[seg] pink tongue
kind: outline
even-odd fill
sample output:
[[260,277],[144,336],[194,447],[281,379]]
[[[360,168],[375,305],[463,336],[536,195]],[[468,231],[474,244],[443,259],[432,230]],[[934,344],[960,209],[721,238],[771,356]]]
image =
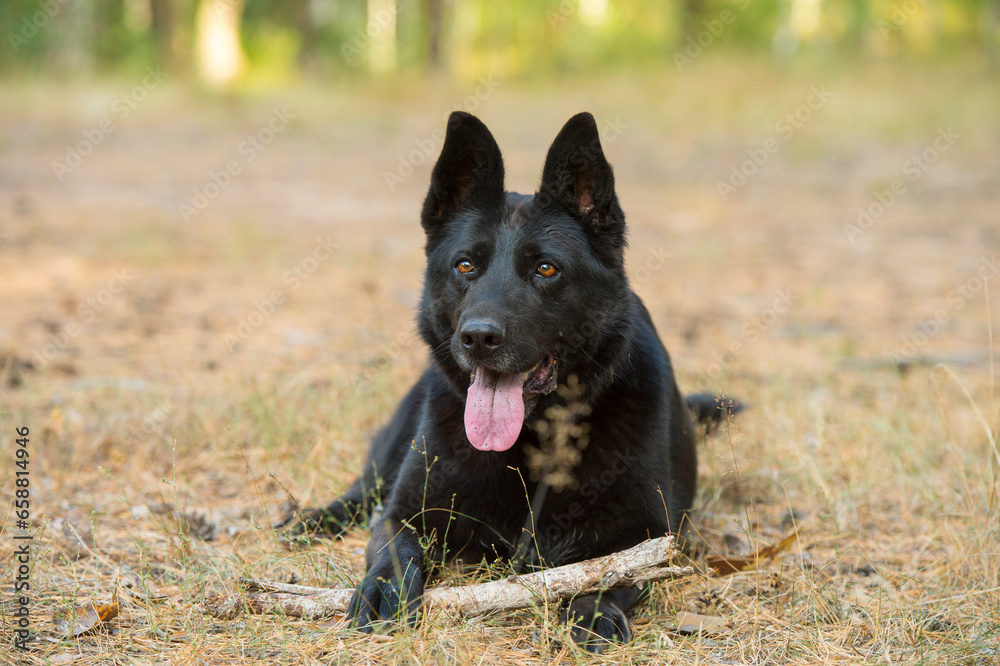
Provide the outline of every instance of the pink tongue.
[[497,374],[477,367],[475,378],[468,391],[464,420],[467,436],[474,447],[483,451],[504,451],[513,446],[520,432],[524,418],[523,386],[520,374]]

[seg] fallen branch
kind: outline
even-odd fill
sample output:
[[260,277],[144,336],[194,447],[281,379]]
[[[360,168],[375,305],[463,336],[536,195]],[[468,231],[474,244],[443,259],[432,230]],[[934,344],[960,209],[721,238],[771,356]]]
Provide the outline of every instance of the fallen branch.
[[[674,537],[668,536],[647,541],[627,550],[606,556],[525,575],[512,575],[503,580],[466,586],[431,588],[424,592],[424,606],[443,611],[454,617],[473,617],[497,611],[511,611],[609,589],[628,587],[692,573],[692,568],[670,565],[678,553]],[[220,618],[230,619],[245,610],[256,613],[271,613],[313,619],[346,614],[353,590],[321,588],[242,578],[238,581],[245,591],[207,601],[205,605],[206,611]]]

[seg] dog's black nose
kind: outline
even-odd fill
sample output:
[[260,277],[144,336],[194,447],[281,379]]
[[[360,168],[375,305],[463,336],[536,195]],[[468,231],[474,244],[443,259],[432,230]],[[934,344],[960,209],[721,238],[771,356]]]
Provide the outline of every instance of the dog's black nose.
[[482,359],[490,355],[502,346],[505,340],[505,334],[503,329],[497,322],[487,319],[471,319],[462,326],[460,333],[460,338],[464,347],[474,359]]

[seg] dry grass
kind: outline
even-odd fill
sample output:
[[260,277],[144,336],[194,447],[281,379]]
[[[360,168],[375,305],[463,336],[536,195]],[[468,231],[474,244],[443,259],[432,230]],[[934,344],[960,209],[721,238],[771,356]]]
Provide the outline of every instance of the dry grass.
[[[698,526],[704,553],[747,552],[797,529],[801,539],[778,562],[759,572],[720,578],[699,575],[659,587],[635,615],[637,640],[595,659],[567,646],[551,609],[451,626],[432,620],[389,637],[362,635],[330,624],[261,616],[221,622],[201,613],[200,600],[242,575],[348,587],[362,574],[364,531],[305,551],[288,551],[270,527],[293,496],[305,505],[325,502],[345,488],[361,462],[367,438],[419,373],[426,355],[413,337],[412,314],[423,262],[417,213],[431,167],[425,163],[391,192],[383,179],[471,88],[404,84],[394,93],[359,88],[249,93],[220,101],[165,86],[118,126],[80,167],[57,183],[50,164],[105,115],[122,82],[67,89],[21,85],[0,91],[0,269],[4,290],[0,442],[12,453],[15,426],[30,426],[35,544],[33,619],[39,640],[29,655],[0,650],[1,662],[351,663],[1000,663],[1000,505],[997,388],[993,379],[989,305],[998,310],[996,280],[957,306],[947,296],[1000,249],[1000,139],[996,82],[971,69],[768,70],[707,60],[689,73],[532,86],[506,83],[478,109],[505,151],[510,188],[528,191],[539,174],[544,148],[567,117],[582,108],[629,125],[607,146],[631,226],[630,271],[673,355],[683,388],[704,384],[743,397],[754,406],[728,430],[702,443]],[[298,116],[204,212],[185,225],[177,208],[236,152],[240,140],[266,123],[276,105]],[[835,94],[734,196],[722,203],[715,186],[822,82]],[[854,245],[842,228],[948,125],[962,136]],[[57,636],[50,614],[83,601],[109,601],[117,587],[122,610],[108,632],[69,640]],[[729,636],[680,636],[670,629],[683,609],[722,616],[734,622]],[[885,360],[941,308],[950,316],[902,373]],[[2,522],[3,645],[10,645],[13,516]],[[232,352],[224,341],[274,288],[285,301]],[[282,280],[329,235],[338,247],[296,287]],[[89,322],[81,309],[123,269],[135,276]],[[72,321],[81,326],[45,364],[34,357]],[[746,348],[705,382],[703,376],[734,341]],[[791,308],[761,325],[782,290],[792,294]],[[14,488],[13,464],[0,465],[4,497]],[[671,254],[666,266],[647,263],[658,249]]]

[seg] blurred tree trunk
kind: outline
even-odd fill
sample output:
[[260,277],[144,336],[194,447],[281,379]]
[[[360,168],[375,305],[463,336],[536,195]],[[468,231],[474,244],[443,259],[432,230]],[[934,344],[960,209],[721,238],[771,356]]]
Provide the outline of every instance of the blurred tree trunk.
[[440,72],[443,68],[442,41],[443,36],[444,0],[426,0],[424,4],[428,29],[429,48],[428,53],[428,67],[433,72]]
[[772,41],[772,47],[776,56],[786,59],[791,58],[799,49],[801,45],[813,41],[818,36],[822,26],[822,17],[823,7],[822,0],[783,0],[779,9],[779,15]]
[[98,38],[96,15],[97,8],[94,0],[76,0],[63,6],[61,10],[53,14],[52,41],[50,60],[52,68],[56,72],[72,76],[89,73],[93,71]]
[[173,0],[150,0],[151,27],[156,45],[158,60],[169,71],[173,71],[177,68],[178,58],[174,37],[176,16]]
[[983,22],[985,33],[985,48],[987,61],[991,69],[995,70],[1000,68],[1000,34],[1000,0],[988,0],[983,7]]
[[855,54],[863,53],[866,37],[873,25],[869,10],[869,0],[851,0],[849,5],[851,9],[851,18],[846,35],[846,39],[849,46],[853,48]]
[[294,11],[294,24],[301,37],[301,45],[298,56],[298,62],[301,69],[311,73],[316,71],[318,64],[317,50],[318,46],[318,21],[316,3],[312,0],[296,0],[293,7]]
[[798,36],[793,27],[793,16],[795,0],[779,0],[778,7],[778,14],[771,40],[772,52],[778,59],[787,61],[794,55],[798,48],[799,43]]
[[704,27],[702,23],[706,14],[707,8],[707,0],[682,0],[681,5],[681,40],[682,42],[689,37],[695,37]]
[[246,64],[240,41],[240,27],[245,0],[200,0],[196,18],[195,55],[199,75],[210,86],[223,87],[235,81],[242,73]]
[[370,39],[368,50],[368,62],[370,71],[377,74],[389,72],[395,69],[397,62],[396,40],[397,14],[397,7],[396,0],[367,0],[367,29]]

